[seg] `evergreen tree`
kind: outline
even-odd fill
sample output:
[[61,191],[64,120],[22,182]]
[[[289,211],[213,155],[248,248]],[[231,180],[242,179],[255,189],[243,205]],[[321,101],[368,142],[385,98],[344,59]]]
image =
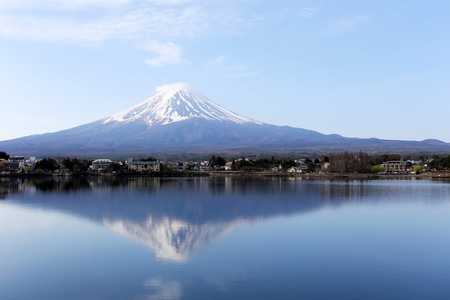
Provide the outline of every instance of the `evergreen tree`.
[[9,159],[10,156],[5,152],[4,151],[0,151],[0,159]]

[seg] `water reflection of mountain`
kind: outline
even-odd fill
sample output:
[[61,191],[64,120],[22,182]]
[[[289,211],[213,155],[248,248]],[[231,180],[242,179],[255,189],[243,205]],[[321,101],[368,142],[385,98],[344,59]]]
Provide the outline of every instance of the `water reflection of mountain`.
[[2,189],[10,189],[7,198],[24,205],[46,209],[55,210],[93,220],[114,231],[138,241],[153,249],[160,259],[181,262],[188,260],[193,254],[212,241],[229,232],[258,220],[281,215],[296,214],[318,209],[325,205],[339,204],[341,199],[358,199],[371,193],[371,189],[362,184],[355,188],[350,188],[351,183],[334,184],[329,182],[320,182],[271,178],[237,178],[229,177],[207,178],[172,178],[168,179],[150,178],[98,178],[18,180],[7,184],[2,181]]

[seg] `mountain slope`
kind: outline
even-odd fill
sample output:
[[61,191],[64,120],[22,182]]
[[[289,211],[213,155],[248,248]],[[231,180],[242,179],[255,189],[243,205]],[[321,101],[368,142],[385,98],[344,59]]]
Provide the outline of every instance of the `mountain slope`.
[[64,155],[83,156],[121,154],[125,155],[153,153],[197,151],[274,151],[285,150],[307,152],[324,152],[348,150],[359,151],[371,151],[434,152],[450,151],[450,144],[434,140],[427,140],[422,142],[410,141],[391,141],[387,140],[347,138],[335,134],[325,135],[314,131],[286,126],[278,126],[267,124],[241,116],[220,106],[203,96],[194,87],[181,83],[161,87],[158,94],[137,105],[104,119],[59,132],[36,135],[0,142],[0,150],[17,155]]
[[199,118],[207,120],[222,121],[228,121],[243,124],[247,123],[262,124],[260,122],[238,115],[222,107],[211,101],[202,95],[193,87],[184,83],[174,83],[176,84],[167,85],[157,88],[158,94],[143,102],[135,106],[118,113],[106,119],[103,124],[106,124],[114,122],[119,123],[126,123],[138,121],[142,121],[150,126],[157,125],[165,125],[186,120],[193,118]]

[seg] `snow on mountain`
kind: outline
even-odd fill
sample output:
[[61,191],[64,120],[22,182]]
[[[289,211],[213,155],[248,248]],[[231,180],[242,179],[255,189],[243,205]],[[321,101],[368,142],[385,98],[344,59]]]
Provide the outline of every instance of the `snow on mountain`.
[[213,102],[205,97],[193,87],[185,83],[175,83],[173,84],[165,85],[157,88],[158,94],[139,104],[113,115],[105,120],[103,124],[114,122],[122,123],[123,122],[144,121],[149,127],[155,125],[165,125],[193,118],[200,118],[208,120],[227,121],[242,124],[248,123],[259,124],[263,123],[239,115]]
[[131,220],[123,219],[111,220],[107,218],[103,218],[103,225],[108,228],[122,235],[142,243],[155,251],[157,258],[165,261],[183,263],[188,261],[194,254],[213,241],[237,229],[246,226],[252,221],[241,218],[235,220],[224,222],[209,222],[201,224],[193,223],[178,219],[167,217],[160,219],[149,217],[143,222],[138,222]]

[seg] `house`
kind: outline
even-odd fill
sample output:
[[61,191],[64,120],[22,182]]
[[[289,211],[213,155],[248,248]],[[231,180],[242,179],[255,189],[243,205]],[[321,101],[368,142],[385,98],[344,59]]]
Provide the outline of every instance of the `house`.
[[25,164],[25,160],[24,156],[12,156],[9,158],[9,162],[17,162],[19,165],[18,169],[20,169],[24,168]]
[[326,162],[322,163],[321,167],[321,171],[324,172],[328,172],[328,171],[330,167],[330,163],[329,162]]
[[229,171],[232,170],[232,166],[233,162],[227,162],[225,165],[225,171]]
[[381,167],[385,168],[385,170],[389,172],[394,172],[405,173],[409,170],[407,169],[412,166],[412,163],[408,161],[389,161],[382,164],[381,163]]
[[301,168],[302,167],[292,167],[288,169],[287,172],[290,173],[301,173],[303,172]]
[[128,161],[128,166],[129,170],[137,171],[140,172],[147,171],[160,172],[161,167],[160,166],[160,162],[158,161]]
[[0,160],[0,171],[5,172],[16,171],[20,169],[20,164],[18,161]]
[[107,170],[109,167],[113,162],[112,160],[108,159],[97,159],[92,162],[91,169],[95,171],[98,171]]
[[304,162],[300,163],[301,174],[302,173],[307,173],[309,168],[308,163]]

